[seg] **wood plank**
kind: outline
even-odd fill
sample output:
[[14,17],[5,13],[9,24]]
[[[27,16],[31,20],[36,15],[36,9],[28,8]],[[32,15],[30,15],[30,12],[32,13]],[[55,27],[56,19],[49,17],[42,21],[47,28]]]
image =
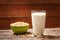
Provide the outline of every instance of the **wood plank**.
[[47,14],[47,16],[60,16],[60,4],[56,5],[58,4],[43,4],[39,5],[41,4],[36,5],[32,4],[34,5],[0,5],[0,17],[20,17],[25,16],[23,17],[27,16],[31,16],[31,11],[34,10],[39,10],[37,11],[42,10],[46,10]]
[[16,39],[21,40],[60,40],[60,28],[45,28],[43,35],[44,34],[42,37],[34,37],[32,33],[33,32],[32,29],[28,29],[27,33],[19,35],[17,35],[17,36],[13,34],[14,33],[10,30],[0,30],[0,40],[5,40],[3,39],[10,40],[18,40]]
[[0,0],[0,4],[46,4],[51,3],[54,4],[52,3],[59,4],[60,2],[60,0]]
[[[21,21],[22,22],[26,22],[30,24],[29,28],[32,28],[32,24],[31,17],[20,17],[14,18],[10,17],[12,18],[0,18],[0,29],[10,29],[10,25],[9,27],[10,23]],[[51,28],[60,27],[60,17],[52,17],[48,16],[50,17],[47,16],[46,21],[46,26],[44,27],[49,28]]]

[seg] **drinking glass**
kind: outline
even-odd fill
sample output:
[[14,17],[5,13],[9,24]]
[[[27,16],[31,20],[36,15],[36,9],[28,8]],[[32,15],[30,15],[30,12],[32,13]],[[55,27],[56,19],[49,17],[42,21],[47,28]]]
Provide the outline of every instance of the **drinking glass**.
[[46,16],[46,11],[45,10],[43,11],[31,11],[32,24],[33,32],[33,33],[35,36],[39,36],[43,35],[45,26]]

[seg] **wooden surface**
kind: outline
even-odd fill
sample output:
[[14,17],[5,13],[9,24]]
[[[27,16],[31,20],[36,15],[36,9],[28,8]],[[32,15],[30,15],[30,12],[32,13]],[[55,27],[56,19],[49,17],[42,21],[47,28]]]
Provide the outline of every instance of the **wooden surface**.
[[22,4],[24,5],[20,4],[12,4],[10,5],[6,4],[4,5],[0,5],[0,30],[3,29],[10,29],[10,25],[9,27],[10,23],[16,22],[18,21],[22,21],[27,22],[31,25],[28,27],[32,28],[32,25],[31,22],[32,24],[31,19],[31,10],[46,10],[47,15],[46,20],[46,26],[45,27],[49,28],[54,27],[52,28],[59,27],[60,27],[60,4]]
[[0,0],[0,4],[43,4],[52,3],[59,4],[60,2],[60,0]]
[[60,27],[60,0],[0,0],[0,30],[3,29],[10,29],[10,23],[17,22],[17,21],[21,21],[28,22],[30,24],[29,28],[32,28],[31,15],[31,11],[34,10],[38,10],[38,11],[42,10],[46,10],[47,15],[46,16],[46,26],[44,27],[49,28],[51,28]]
[[[46,37],[36,37],[32,36],[33,34],[32,33],[32,29],[29,29],[27,32],[27,33],[20,35],[14,35],[12,31],[10,30],[0,30],[0,40],[60,40],[60,28],[46,28],[44,31],[44,36]],[[28,34],[28,32],[29,32],[29,33]]]

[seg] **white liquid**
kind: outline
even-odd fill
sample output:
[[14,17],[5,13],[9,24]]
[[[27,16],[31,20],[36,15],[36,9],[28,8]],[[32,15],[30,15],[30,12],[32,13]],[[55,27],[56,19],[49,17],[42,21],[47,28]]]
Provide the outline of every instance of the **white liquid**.
[[32,24],[33,30],[33,34],[37,36],[41,36],[43,34],[45,26],[45,21],[46,13],[34,12],[36,13],[32,13]]

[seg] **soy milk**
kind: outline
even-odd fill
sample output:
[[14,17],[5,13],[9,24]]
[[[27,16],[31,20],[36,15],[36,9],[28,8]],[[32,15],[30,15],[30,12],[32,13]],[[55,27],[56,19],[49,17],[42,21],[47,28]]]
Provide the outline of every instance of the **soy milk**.
[[45,26],[45,22],[46,14],[45,12],[32,12],[32,24],[33,30],[33,34],[37,36],[41,36],[43,34]]

